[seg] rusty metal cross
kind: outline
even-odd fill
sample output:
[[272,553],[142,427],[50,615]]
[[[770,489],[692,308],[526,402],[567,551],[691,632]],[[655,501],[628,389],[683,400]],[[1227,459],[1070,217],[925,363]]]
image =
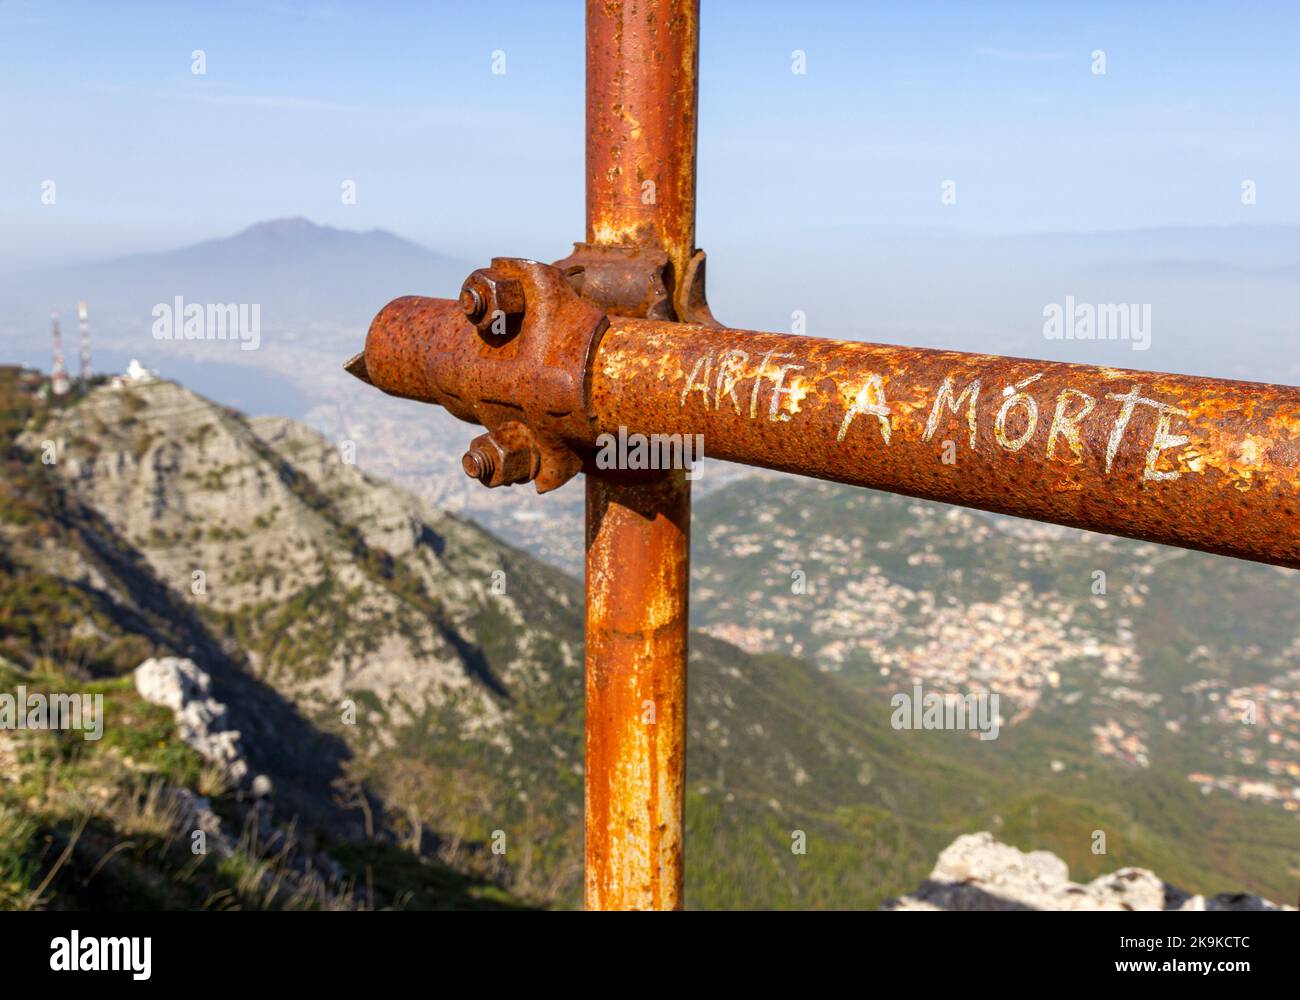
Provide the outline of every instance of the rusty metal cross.
[[464,470],[490,487],[532,481],[541,493],[586,475],[586,663],[585,902],[591,909],[672,909],[682,907],[690,484],[683,470],[603,469],[593,458],[603,435],[702,436],[710,456],[730,461],[1285,566],[1300,567],[1300,392],[1297,388],[725,329],[705,304],[705,255],[695,247],[699,0],[587,0],[586,239],[555,265],[502,257],[470,275],[456,300],[405,297],[383,308],[348,371],[388,393],[434,403],[487,430],[468,448]]

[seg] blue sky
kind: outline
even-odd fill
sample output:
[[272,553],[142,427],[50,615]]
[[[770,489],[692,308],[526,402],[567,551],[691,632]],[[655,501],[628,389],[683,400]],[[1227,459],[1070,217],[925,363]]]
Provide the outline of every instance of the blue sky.
[[[466,259],[500,253],[555,258],[582,232],[583,27],[581,3],[42,3],[0,0],[0,268],[161,248],[232,232],[261,219],[294,215],[349,228],[383,227]],[[1010,233],[1120,229],[1171,224],[1300,223],[1300,15],[1295,4],[1118,4],[756,3],[703,0],[699,245],[853,246],[866,226],[962,233]],[[1256,182],[1258,204],[1241,205],[1242,180]],[[940,204],[943,181],[956,181],[957,204]],[[357,204],[343,205],[339,185],[355,180]],[[791,52],[806,52],[807,74],[791,73]],[[39,200],[44,180],[56,182],[56,205]],[[206,75],[191,73],[193,50],[206,53]],[[493,50],[506,53],[506,74],[491,73]],[[1106,74],[1092,74],[1092,52],[1105,51]]]

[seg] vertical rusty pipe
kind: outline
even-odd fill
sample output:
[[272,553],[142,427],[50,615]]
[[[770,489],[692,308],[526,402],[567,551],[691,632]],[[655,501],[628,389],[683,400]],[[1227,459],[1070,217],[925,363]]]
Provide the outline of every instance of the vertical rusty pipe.
[[689,488],[679,473],[638,484],[603,476],[587,476],[587,525],[585,897],[588,909],[678,909],[682,903],[688,574]]
[[621,246],[653,246],[668,252],[672,293],[694,251],[698,72],[698,0],[587,0],[587,58],[586,237],[588,243]]
[[[585,902],[588,909],[680,909],[683,883],[686,680],[690,485],[680,470],[637,482],[620,473],[588,474],[586,488],[586,692]],[[680,282],[694,248],[698,19],[698,0],[589,0],[587,7],[587,242],[597,245],[659,248],[668,253],[670,294]]]

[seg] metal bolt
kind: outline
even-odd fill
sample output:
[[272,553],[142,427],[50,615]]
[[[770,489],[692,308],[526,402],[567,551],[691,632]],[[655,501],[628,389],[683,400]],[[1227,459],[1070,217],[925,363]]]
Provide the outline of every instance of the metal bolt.
[[467,475],[485,484],[489,482],[492,477],[495,466],[494,459],[489,449],[482,447],[473,447],[462,457],[462,466]]
[[486,303],[482,294],[478,289],[467,285],[460,293],[459,300],[461,307],[469,321],[476,324],[482,319],[486,312]]
[[503,424],[494,431],[475,438],[462,459],[462,466],[467,475],[490,487],[509,485],[531,481],[539,473],[541,456],[532,434],[525,425],[514,421]]
[[[525,309],[524,289],[519,280],[506,276],[491,268],[482,268],[475,271],[466,279],[459,297],[459,303],[468,320],[483,334],[502,334],[516,331]],[[504,326],[499,324],[497,320],[504,320]]]

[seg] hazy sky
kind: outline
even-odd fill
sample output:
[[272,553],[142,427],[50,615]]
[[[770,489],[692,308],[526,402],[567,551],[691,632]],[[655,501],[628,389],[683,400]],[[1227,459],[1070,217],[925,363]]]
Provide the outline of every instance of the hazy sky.
[[[261,219],[294,215],[348,228],[384,227],[461,257],[504,253],[554,258],[582,234],[583,26],[578,0],[523,3],[46,3],[0,0],[0,267],[161,248],[234,231]],[[933,4],[703,0],[699,241],[704,246],[736,244],[797,248],[800,241],[853,247],[864,225],[1004,233],[1128,228],[1175,223],[1300,222],[1300,4]],[[956,181],[957,204],[940,204],[943,181]],[[1242,181],[1257,184],[1257,205],[1241,204]],[[343,181],[356,181],[357,205],[342,204]],[[806,52],[806,75],[791,73],[793,50]],[[56,204],[40,202],[45,180],[56,182]],[[206,74],[190,72],[195,49],[205,52]],[[1105,52],[1105,75],[1092,73],[1094,49]],[[505,75],[492,73],[493,51],[505,52]]]

